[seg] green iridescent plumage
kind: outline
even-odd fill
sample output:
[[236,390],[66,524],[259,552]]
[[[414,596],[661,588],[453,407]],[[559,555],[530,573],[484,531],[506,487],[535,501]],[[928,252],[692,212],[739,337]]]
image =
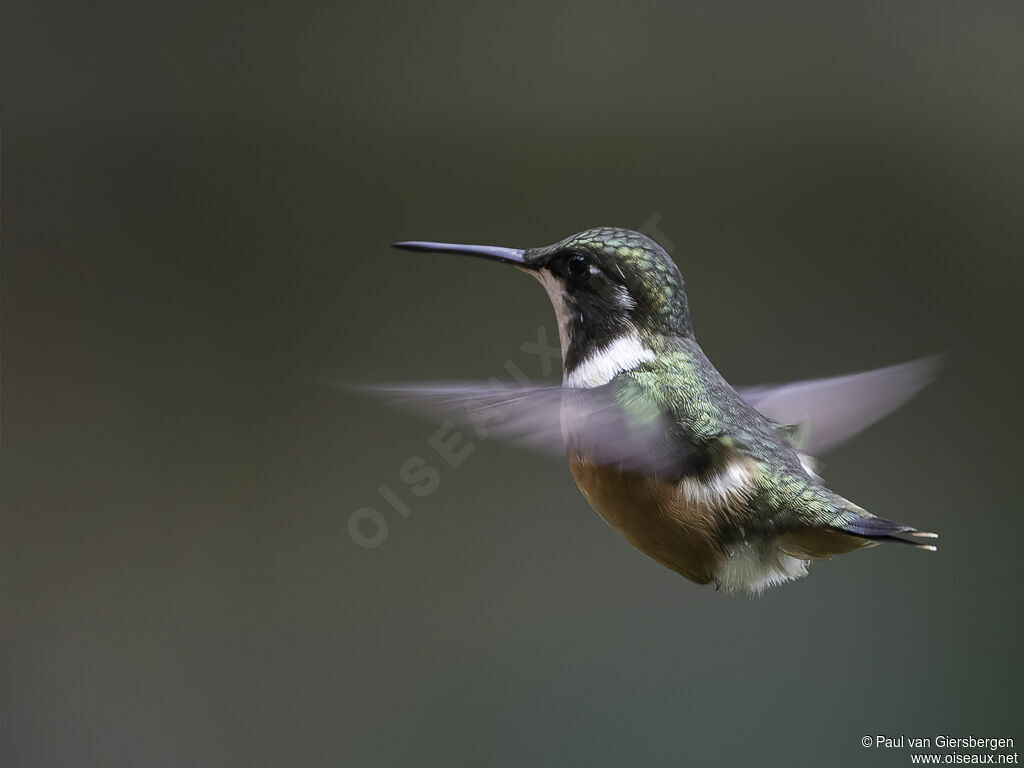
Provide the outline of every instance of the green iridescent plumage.
[[616,377],[639,383],[650,400],[657,403],[675,437],[692,447],[704,460],[696,462],[698,472],[711,473],[718,471],[720,462],[744,458],[752,459],[755,469],[751,489],[741,515],[743,530],[779,531],[806,524],[829,525],[841,520],[850,509],[847,503],[807,473],[795,448],[782,430],[747,404],[710,364],[694,340],[687,338],[662,340],[665,351],[656,358]]

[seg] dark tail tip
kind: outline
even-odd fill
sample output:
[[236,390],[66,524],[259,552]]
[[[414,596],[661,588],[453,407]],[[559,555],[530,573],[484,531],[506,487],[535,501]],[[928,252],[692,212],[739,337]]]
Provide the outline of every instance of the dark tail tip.
[[873,541],[898,543],[929,551],[937,551],[937,546],[932,543],[922,543],[920,539],[937,539],[939,534],[919,530],[914,527],[877,517],[868,517],[857,514],[853,514],[834,523],[832,527],[839,531]]

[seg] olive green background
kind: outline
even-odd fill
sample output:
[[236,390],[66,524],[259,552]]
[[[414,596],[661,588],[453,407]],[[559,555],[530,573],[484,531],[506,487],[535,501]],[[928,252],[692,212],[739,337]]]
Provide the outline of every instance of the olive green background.
[[[421,4],[417,2],[231,6],[4,3],[2,54],[2,668],[0,727],[3,766],[907,765],[911,750],[863,749],[864,734],[1022,738],[1021,310],[1024,185],[1024,13],[1018,3]],[[813,566],[811,576],[754,600],[698,588],[634,552],[587,507],[562,464],[487,442],[454,469],[428,443],[437,426],[321,383],[507,376],[507,360],[538,381],[541,361],[519,348],[554,318],[539,286],[501,265],[388,250],[394,239],[436,239],[532,247],[597,224],[637,227],[654,221],[687,278],[697,336],[727,379],[742,385],[840,373],[947,351],[941,379],[900,412],[825,458],[830,485],[874,512],[941,532],[938,554],[882,547]],[[376,549],[358,547],[348,533],[351,514],[369,506],[389,527]],[[405,460],[419,456],[439,472],[436,491],[420,498],[398,475]],[[410,509],[404,517],[378,493],[384,484]]]

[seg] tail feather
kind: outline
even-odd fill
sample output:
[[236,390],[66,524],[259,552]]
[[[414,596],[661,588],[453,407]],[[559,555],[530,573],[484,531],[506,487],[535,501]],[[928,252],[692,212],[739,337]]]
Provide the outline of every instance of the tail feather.
[[879,542],[883,541],[903,544],[930,551],[936,551],[937,547],[932,544],[924,544],[911,539],[934,539],[939,537],[937,533],[921,531],[912,526],[869,515],[867,512],[850,510],[831,523],[830,527],[841,532],[871,541]]

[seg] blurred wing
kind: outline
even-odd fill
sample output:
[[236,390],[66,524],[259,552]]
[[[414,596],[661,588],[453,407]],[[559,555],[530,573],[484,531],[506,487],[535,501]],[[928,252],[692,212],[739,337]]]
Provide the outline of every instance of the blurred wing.
[[363,389],[417,412],[437,416],[472,429],[479,438],[495,437],[522,445],[544,454],[564,457],[567,451],[597,464],[617,466],[624,470],[652,472],[676,472],[687,463],[691,450],[682,437],[673,433],[655,405],[645,396],[641,387],[630,382],[613,382],[598,388],[574,389],[557,386],[515,386],[480,383],[445,383],[367,387]]
[[904,404],[933,379],[939,364],[938,358],[931,357],[885,368],[837,377],[797,382],[780,386],[768,386],[738,390],[740,395],[765,416],[781,424],[801,424],[801,449],[813,454],[819,454],[845,441]]

